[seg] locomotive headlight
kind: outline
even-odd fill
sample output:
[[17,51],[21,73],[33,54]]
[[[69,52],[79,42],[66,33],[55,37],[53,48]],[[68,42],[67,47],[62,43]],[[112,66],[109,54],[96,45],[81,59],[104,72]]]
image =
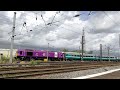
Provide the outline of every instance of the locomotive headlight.
[[18,56],[18,53],[16,53],[16,56]]

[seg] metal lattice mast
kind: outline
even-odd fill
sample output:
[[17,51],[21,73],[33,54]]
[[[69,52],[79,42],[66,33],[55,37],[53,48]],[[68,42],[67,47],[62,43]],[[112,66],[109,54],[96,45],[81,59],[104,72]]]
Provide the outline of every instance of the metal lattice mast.
[[120,47],[120,33],[119,35],[119,49]]
[[120,33],[119,35],[119,59],[120,57]]
[[47,60],[48,62],[48,58],[49,54],[48,56],[49,52],[49,44],[48,42],[48,46],[47,55]]
[[109,56],[110,47],[107,47],[108,51],[108,52],[109,62],[110,60],[110,54]]
[[84,51],[85,40],[85,36],[84,29],[83,27],[82,39],[82,43],[81,41],[82,47],[81,45],[82,51],[82,56],[81,60],[83,60],[83,54],[85,50]]
[[102,59],[102,44],[100,44],[100,62]]

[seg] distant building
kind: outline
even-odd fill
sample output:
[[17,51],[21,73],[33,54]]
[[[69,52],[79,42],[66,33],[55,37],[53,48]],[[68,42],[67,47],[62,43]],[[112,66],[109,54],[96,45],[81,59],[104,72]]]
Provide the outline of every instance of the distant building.
[[[1,54],[4,58],[5,57],[9,58],[10,56],[10,49],[0,49],[0,56]],[[16,54],[17,49],[13,49],[13,56],[17,55]]]

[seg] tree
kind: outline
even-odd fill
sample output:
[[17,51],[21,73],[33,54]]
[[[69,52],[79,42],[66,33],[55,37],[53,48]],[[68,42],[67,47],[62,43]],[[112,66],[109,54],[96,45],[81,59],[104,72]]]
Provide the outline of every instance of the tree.
[[79,53],[81,51],[77,50],[73,50],[70,52],[78,52]]
[[88,54],[93,54],[93,51],[89,51]]
[[65,49],[61,50],[64,52],[68,52],[68,49],[63,48]]

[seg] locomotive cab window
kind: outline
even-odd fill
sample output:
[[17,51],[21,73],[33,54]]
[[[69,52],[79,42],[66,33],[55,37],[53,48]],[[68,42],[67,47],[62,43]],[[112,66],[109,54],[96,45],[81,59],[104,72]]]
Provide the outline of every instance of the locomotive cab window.
[[20,51],[20,54],[22,54],[22,51]]

